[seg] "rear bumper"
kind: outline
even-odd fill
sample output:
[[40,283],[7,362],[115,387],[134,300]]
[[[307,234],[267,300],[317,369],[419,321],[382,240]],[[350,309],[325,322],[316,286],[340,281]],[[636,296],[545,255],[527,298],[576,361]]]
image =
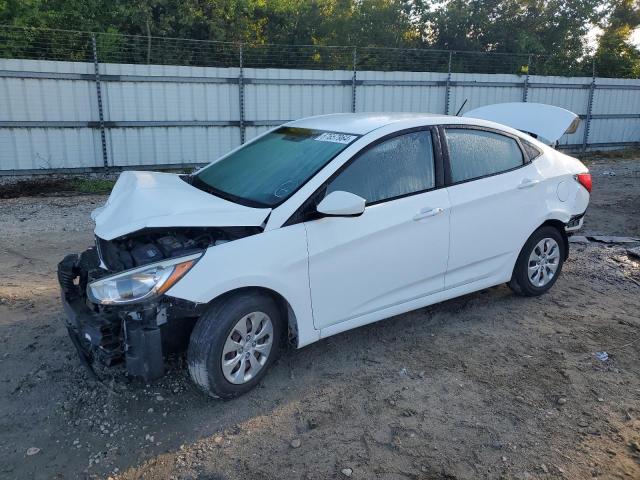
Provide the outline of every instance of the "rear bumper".
[[566,223],[565,230],[568,234],[574,233],[582,228],[584,220],[585,211],[581,214],[572,216],[570,220]]
[[61,289],[61,300],[66,317],[65,322],[70,337],[79,354],[82,363],[95,375],[93,365],[97,362],[108,367],[123,364],[130,375],[141,377],[146,381],[154,380],[164,375],[164,359],[168,354],[184,350],[195,321],[201,313],[203,306],[164,296],[144,303],[126,306],[108,307],[94,304],[86,299],[86,285],[99,263],[94,249],[90,249],[79,255],[68,255],[58,266],[58,278]]

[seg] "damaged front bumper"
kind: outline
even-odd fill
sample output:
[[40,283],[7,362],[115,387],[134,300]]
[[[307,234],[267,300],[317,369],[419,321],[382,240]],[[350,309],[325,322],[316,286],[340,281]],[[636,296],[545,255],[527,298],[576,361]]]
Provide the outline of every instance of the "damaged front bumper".
[[177,353],[186,349],[191,331],[204,306],[164,295],[141,303],[122,306],[105,306],[95,304],[88,300],[86,294],[87,283],[108,273],[99,267],[100,261],[94,247],[80,254],[67,255],[58,265],[58,278],[61,289],[61,298],[66,317],[65,324],[82,362],[95,377],[93,366],[96,361],[106,366],[124,364],[128,373],[148,381],[161,377],[164,373],[164,360],[168,354]]

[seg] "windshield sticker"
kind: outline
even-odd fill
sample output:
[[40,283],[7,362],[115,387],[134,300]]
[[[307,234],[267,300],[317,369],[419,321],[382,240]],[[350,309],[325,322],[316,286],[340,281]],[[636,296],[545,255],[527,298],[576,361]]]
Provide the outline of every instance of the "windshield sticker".
[[314,139],[318,141],[337,143],[344,144],[349,144],[358,137],[354,135],[352,135],[338,133],[325,132]]

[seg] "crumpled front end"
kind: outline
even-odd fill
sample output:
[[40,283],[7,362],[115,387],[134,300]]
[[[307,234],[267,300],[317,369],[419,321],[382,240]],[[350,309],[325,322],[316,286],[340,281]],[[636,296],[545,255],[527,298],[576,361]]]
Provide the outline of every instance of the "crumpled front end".
[[129,375],[141,377],[146,381],[156,379],[164,375],[164,360],[167,355],[185,349],[192,329],[204,306],[165,296],[154,298],[138,304],[124,305],[99,305],[91,302],[87,297],[87,284],[111,273],[100,266],[101,262],[95,248],[91,248],[80,254],[67,255],[58,265],[58,278],[61,289],[62,303],[67,317],[65,321],[70,336],[80,356],[82,362],[95,375],[93,365],[97,362],[107,367],[124,364]]

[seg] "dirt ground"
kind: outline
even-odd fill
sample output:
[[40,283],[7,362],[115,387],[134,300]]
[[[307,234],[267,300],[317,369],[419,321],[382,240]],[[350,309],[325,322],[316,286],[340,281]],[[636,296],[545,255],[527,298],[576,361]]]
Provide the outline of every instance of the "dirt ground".
[[[519,298],[504,285],[373,324],[284,354],[258,388],[236,400],[224,402],[203,397],[191,384],[182,358],[172,359],[167,377],[148,385],[114,372],[103,384],[90,382],[64,330],[54,267],[66,252],[80,251],[93,241],[89,212],[105,199],[101,196],[65,196],[0,199],[0,479],[116,478],[121,479],[322,479],[326,478],[437,479],[513,478],[518,479],[640,479],[640,263],[627,255],[625,245],[572,245],[571,256],[553,290],[540,298]],[[593,161],[594,190],[584,229],[589,233],[640,236],[640,160],[602,160]],[[608,352],[608,359],[598,359],[596,352]]]

